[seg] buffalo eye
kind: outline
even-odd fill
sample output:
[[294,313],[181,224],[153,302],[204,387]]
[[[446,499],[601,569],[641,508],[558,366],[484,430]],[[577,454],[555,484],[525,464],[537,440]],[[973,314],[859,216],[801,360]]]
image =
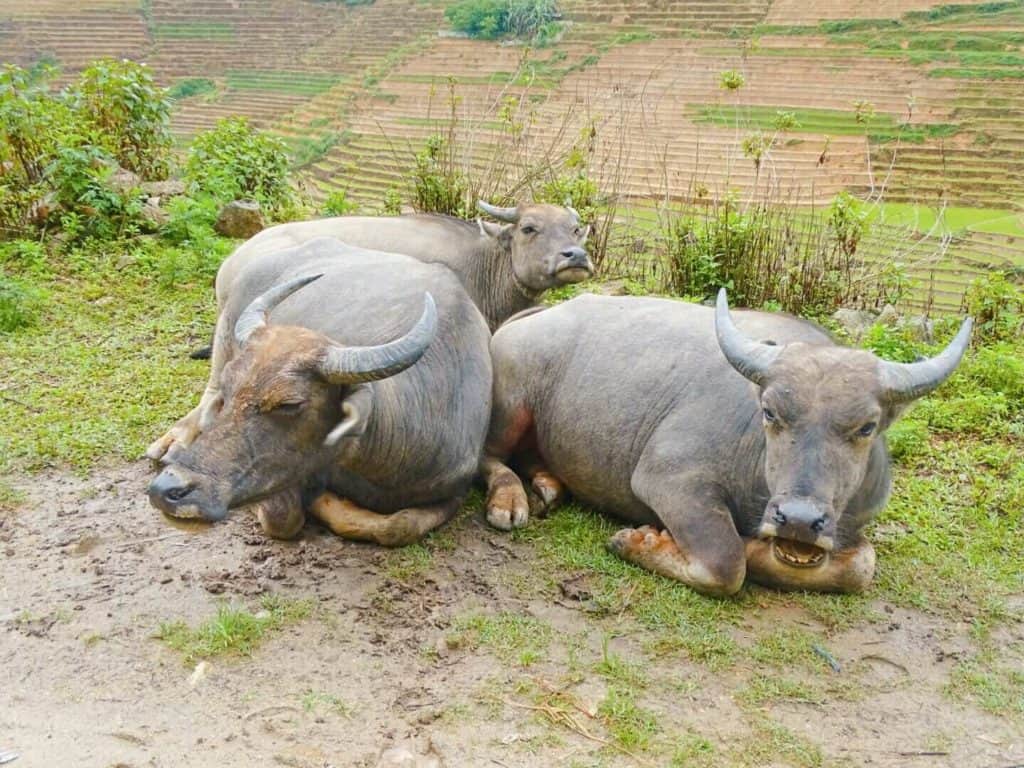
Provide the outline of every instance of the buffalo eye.
[[764,420],[766,423],[773,424],[776,422],[776,416],[774,412],[769,408],[765,407],[762,411]]
[[576,227],[574,231],[574,236],[577,238],[581,237],[583,231],[581,227]]
[[538,231],[537,228],[531,225],[526,225],[521,228],[521,233],[528,235],[534,234]]
[[857,430],[857,435],[860,437],[870,437],[874,432],[877,426],[877,422],[872,421],[865,424]]
[[301,411],[305,404],[305,401],[285,401],[278,404],[271,409],[271,412],[278,415],[287,416],[292,416],[296,415]]

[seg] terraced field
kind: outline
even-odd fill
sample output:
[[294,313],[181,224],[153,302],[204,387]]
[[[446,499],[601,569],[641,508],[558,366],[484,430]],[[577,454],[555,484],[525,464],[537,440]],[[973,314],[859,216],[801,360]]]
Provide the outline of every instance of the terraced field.
[[[520,153],[556,152],[592,128],[591,174],[631,210],[698,197],[737,194],[748,199],[767,193],[798,204],[823,204],[844,188],[862,197],[941,211],[950,206],[977,210],[976,220],[986,210],[1021,211],[1024,200],[1024,4],[1020,0],[944,5],[928,0],[805,3],[792,0],[699,0],[692,2],[566,0],[566,34],[550,48],[536,50],[444,36],[443,3],[391,0],[351,6],[330,0],[85,0],[69,11],[57,0],[7,0],[0,9],[0,45],[6,61],[56,61],[68,76],[97,55],[144,59],[178,94],[174,127],[183,140],[228,114],[243,114],[286,139],[315,199],[341,187],[369,210],[379,207],[387,191],[403,184],[416,152],[432,134],[449,131],[459,140],[465,165],[487,169],[517,140]],[[976,232],[969,225],[943,234],[922,230],[930,256],[911,266],[912,275],[946,286],[935,297],[939,305],[956,308],[961,272],[1024,261],[1016,229],[995,224]],[[880,230],[870,250],[888,258],[889,243],[906,234],[903,223]],[[770,144],[755,164],[743,141],[760,133]],[[735,72],[742,87],[722,88],[722,72]],[[948,263],[951,284],[938,279]]]

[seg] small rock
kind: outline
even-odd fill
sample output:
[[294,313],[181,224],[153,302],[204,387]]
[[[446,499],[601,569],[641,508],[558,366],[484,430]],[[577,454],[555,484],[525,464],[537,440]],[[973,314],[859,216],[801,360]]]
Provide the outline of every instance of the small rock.
[[205,661],[200,661],[196,666],[189,678],[189,685],[193,688],[197,687],[208,675],[211,668],[210,664]]
[[169,213],[160,207],[158,203],[155,203],[150,200],[145,203],[140,212],[140,217],[143,228],[149,231],[157,231],[169,221],[170,217]]
[[882,309],[877,319],[878,323],[888,326],[895,326],[899,319],[898,313],[894,306],[890,304],[886,304]]
[[907,331],[914,340],[929,343],[934,342],[934,323],[928,317],[921,315],[914,315],[901,318],[898,323],[899,328]]
[[441,761],[434,755],[421,755],[404,746],[389,748],[382,753],[376,768],[441,768]]
[[140,186],[141,191],[149,197],[168,198],[182,195],[186,192],[186,187],[184,181],[173,179],[161,181],[150,181],[142,182]]
[[236,200],[224,206],[219,213],[214,228],[216,232],[227,237],[247,239],[255,235],[266,226],[258,203],[250,201],[244,201]]
[[842,308],[833,313],[833,319],[855,340],[859,340],[863,335],[876,321],[876,317],[872,312],[865,310],[861,310]]
[[121,193],[126,193],[139,188],[142,182],[140,177],[132,171],[119,167],[110,177],[107,184],[114,190]]

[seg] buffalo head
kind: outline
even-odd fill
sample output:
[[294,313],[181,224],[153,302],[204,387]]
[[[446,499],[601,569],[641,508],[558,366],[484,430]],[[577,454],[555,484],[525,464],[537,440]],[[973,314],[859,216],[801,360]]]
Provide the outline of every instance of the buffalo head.
[[530,291],[538,293],[560,285],[579,282],[592,276],[594,267],[584,247],[590,228],[582,224],[578,213],[572,208],[546,204],[521,205],[514,207],[496,207],[479,200],[478,209],[500,221],[505,222],[504,226],[480,221],[481,229],[504,245],[511,253],[513,270],[518,281]]
[[770,497],[756,534],[770,542],[777,561],[790,566],[811,567],[824,565],[836,544],[836,534],[841,515],[864,483],[872,450],[884,451],[883,433],[911,401],[932,391],[954,372],[968,345],[973,321],[966,319],[952,342],[937,357],[910,364],[883,361],[868,351],[835,346],[798,343],[778,346],[749,339],[734,324],[729,313],[725,289],[718,294],[715,322],[719,347],[732,367],[756,385],[765,437],[765,477]]
[[224,368],[220,384],[221,397],[204,415],[205,429],[195,442],[175,454],[172,462],[149,486],[150,501],[160,510],[176,517],[196,517],[214,521],[223,519],[231,508],[246,505],[300,484],[339,456],[341,438],[362,434],[372,407],[372,391],[365,383],[394,376],[412,365],[423,355],[437,332],[437,315],[433,297],[426,293],[424,312],[413,328],[398,340],[372,347],[345,347],[315,331],[301,327],[267,325],[267,313],[293,293],[321,276],[316,274],[279,285],[254,300],[239,317],[234,328],[238,352]]

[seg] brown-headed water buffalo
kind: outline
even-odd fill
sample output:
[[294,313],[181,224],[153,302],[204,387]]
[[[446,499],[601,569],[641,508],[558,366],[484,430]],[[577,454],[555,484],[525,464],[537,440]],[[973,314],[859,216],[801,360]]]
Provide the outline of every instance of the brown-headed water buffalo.
[[[574,209],[545,204],[500,208],[479,202],[481,210],[505,223],[501,225],[480,221],[474,223],[442,215],[414,215],[394,217],[339,217],[283,224],[265,230],[241,245],[220,267],[216,281],[218,306],[222,311],[239,274],[247,270],[254,259],[292,248],[317,237],[332,237],[359,248],[403,254],[428,263],[440,263],[452,269],[493,330],[512,315],[535,304],[544,291],[557,286],[581,281],[593,274],[593,266],[584,246],[588,232]],[[149,446],[145,455],[159,461],[173,445],[188,445],[199,432],[199,413],[215,397],[223,361],[213,350],[226,348],[232,333],[231,322],[219,320],[215,331],[209,384],[200,405]]]
[[215,397],[202,406],[202,433],[191,444],[178,446],[148,492],[154,505],[170,515],[220,520],[233,508],[253,504],[264,529],[273,537],[288,538],[300,531],[306,507],[339,535],[391,545],[407,544],[448,519],[456,511],[477,470],[490,412],[491,380],[488,325],[455,276],[444,266],[348,246],[330,238],[319,238],[283,251],[255,256],[226,291],[220,321],[232,334],[217,338],[215,355],[220,363]]
[[491,345],[495,382],[492,419],[482,470],[489,489],[486,513],[491,524],[506,530],[527,523],[528,497],[519,478],[503,462],[517,455],[540,498],[552,505],[566,487],[579,499],[638,526],[619,531],[608,544],[620,557],[714,595],[735,594],[748,574],[752,580],[783,589],[858,591],[870,583],[876,556],[861,531],[887,501],[891,478],[883,433],[911,401],[933,390],[953,372],[969,343],[971,320],[965,321],[955,339],[935,358],[911,364],[886,363],[867,351],[836,346],[817,326],[792,317],[761,312],[740,312],[735,326],[722,290],[715,309],[662,299],[585,296],[507,323],[494,335]]

